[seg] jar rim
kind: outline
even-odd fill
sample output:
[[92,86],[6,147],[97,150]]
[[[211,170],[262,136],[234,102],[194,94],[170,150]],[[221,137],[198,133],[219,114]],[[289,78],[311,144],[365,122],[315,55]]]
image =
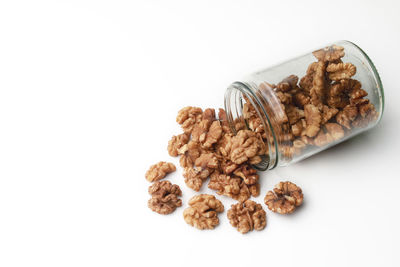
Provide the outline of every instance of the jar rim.
[[[242,111],[243,109],[243,94],[249,99],[251,105],[256,108],[257,113],[260,118],[266,118],[266,120],[262,119],[264,129],[269,128],[272,136],[273,140],[269,140],[268,137],[266,143],[268,151],[268,156],[262,156],[262,160],[260,163],[253,165],[257,170],[263,171],[275,168],[278,164],[278,145],[276,136],[274,131],[271,125],[270,119],[266,111],[258,98],[253,91],[251,86],[242,82],[236,81],[229,86],[225,92],[224,103],[225,108],[229,125],[233,133],[236,134],[237,130],[235,127],[235,118],[243,117]],[[247,129],[249,127],[246,121],[246,123]],[[263,114],[259,113],[262,112]]]

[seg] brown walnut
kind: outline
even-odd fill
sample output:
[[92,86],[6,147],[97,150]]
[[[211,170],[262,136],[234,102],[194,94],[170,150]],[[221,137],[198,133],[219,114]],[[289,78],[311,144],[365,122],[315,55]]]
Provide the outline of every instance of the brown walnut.
[[182,108],[178,113],[176,120],[181,126],[184,132],[187,133],[191,133],[195,124],[200,122],[202,119],[203,112],[201,108],[188,106],[189,107]]
[[150,167],[148,171],[146,172],[145,176],[148,181],[151,182],[157,181],[163,179],[167,174],[175,171],[176,169],[175,165],[172,163],[161,161],[151,166]]
[[148,191],[152,198],[148,202],[148,206],[151,210],[160,214],[169,214],[173,212],[178,207],[182,206],[182,202],[179,198],[182,194],[182,193],[178,185],[172,184],[168,181],[157,181],[149,187]]
[[168,152],[170,156],[175,157],[182,153],[181,152],[180,149],[189,142],[190,136],[187,134],[184,133],[176,136],[173,136],[169,142],[168,143]]
[[269,191],[266,195],[264,199],[265,203],[271,211],[276,212],[281,214],[285,214],[292,213],[296,208],[302,204],[303,200],[303,195],[302,190],[298,186],[293,183],[287,181],[285,182],[281,182],[274,187],[273,191]]
[[202,185],[206,179],[210,176],[211,172],[208,168],[203,168],[205,169],[199,168],[188,167],[184,168],[183,176],[186,179],[184,180],[187,186],[195,191],[199,191],[201,189]]
[[231,206],[231,208],[227,213],[228,218],[232,226],[236,228],[240,233],[244,234],[250,231],[255,230],[259,231],[264,229],[266,225],[266,213],[261,206],[262,205],[250,200],[246,200],[248,201],[238,203]]
[[197,228],[201,230],[208,229],[214,229],[219,223],[218,213],[224,212],[224,207],[222,203],[212,195],[205,194],[201,194],[193,197],[189,200],[189,207],[184,210],[183,215],[184,219],[188,224]]

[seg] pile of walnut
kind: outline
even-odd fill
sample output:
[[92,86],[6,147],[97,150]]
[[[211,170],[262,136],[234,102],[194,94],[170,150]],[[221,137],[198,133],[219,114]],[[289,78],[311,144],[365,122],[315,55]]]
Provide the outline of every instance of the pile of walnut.
[[261,162],[261,155],[265,154],[265,145],[260,135],[250,130],[240,130],[237,135],[233,135],[228,124],[224,110],[220,108],[217,120],[214,109],[207,109],[203,111],[201,108],[193,107],[185,107],[178,112],[177,121],[185,132],[177,136],[173,136],[168,145],[168,151],[171,156],[180,156],[180,165],[184,170],[183,175],[187,186],[195,191],[199,191],[206,180],[210,177],[209,188],[217,191],[217,194],[227,196],[240,201],[244,201],[250,198],[250,196],[258,196],[260,192],[258,181],[259,177],[256,171],[251,165]]
[[[260,194],[259,177],[256,170],[251,165],[261,162],[261,155],[265,154],[266,147],[260,135],[250,130],[241,130],[234,136],[226,119],[225,110],[219,109],[218,120],[214,109],[203,109],[196,107],[185,107],[179,111],[176,121],[181,125],[184,133],[172,137],[168,144],[168,151],[171,156],[180,156],[180,165],[184,169],[183,174],[186,185],[195,191],[199,191],[205,181],[209,178],[208,187],[218,194],[230,197],[244,204],[251,196],[255,197]],[[189,203],[190,207],[184,211],[184,218],[187,223],[200,229],[212,229],[220,223],[216,214],[224,210],[222,203],[213,196],[202,194],[192,198]],[[234,223],[230,220],[233,226],[243,233],[253,229],[260,230],[266,226],[266,215],[258,203],[255,216],[244,216],[236,213],[239,208],[232,208],[228,213],[234,210],[237,218],[242,223]],[[253,214],[255,209],[249,206],[243,212],[248,215],[248,209]],[[247,226],[246,230],[242,229]]]
[[[261,205],[248,199],[252,196],[256,198],[260,193],[259,176],[252,165],[261,162],[261,156],[267,152],[261,134],[250,130],[241,130],[234,136],[226,119],[225,111],[220,108],[217,119],[214,109],[203,109],[195,107],[185,107],[178,112],[177,121],[183,129],[183,133],[172,137],[168,144],[168,152],[172,157],[180,156],[180,164],[184,170],[183,174],[186,185],[195,191],[199,191],[205,181],[209,179],[208,188],[215,190],[217,194],[227,196],[239,201],[233,205],[227,214],[230,223],[241,233],[246,233],[253,230],[263,230],[266,225],[266,214]],[[150,167],[146,174],[146,179],[151,182],[156,182],[148,189],[152,197],[147,203],[150,209],[161,214],[169,214],[182,204],[179,198],[181,191],[177,185],[173,185],[167,181],[159,181],[169,173],[175,171],[175,167],[172,163],[160,162]],[[192,196],[189,202],[189,207],[184,210],[183,215],[184,219],[188,224],[200,229],[214,229],[219,223],[218,213],[224,212],[224,206],[215,196],[206,194]],[[291,192],[285,192],[276,197],[274,208],[269,209],[283,214],[292,212],[299,203],[291,201]],[[299,196],[304,197],[299,188]],[[285,208],[293,204],[291,209]],[[282,206],[278,211],[275,207]],[[265,201],[268,207],[270,202]]]
[[[378,113],[372,103],[366,98],[367,92],[361,88],[361,82],[351,78],[356,74],[356,67],[351,63],[345,63],[340,59],[345,55],[343,47],[334,45],[312,52],[318,61],[310,64],[304,77],[299,80],[297,76],[291,75],[275,85],[266,83],[260,85],[260,90],[268,90],[272,88],[279,101],[284,113],[277,117],[278,124],[275,130],[279,134],[278,139],[282,155],[289,159],[294,155],[299,155],[306,146],[316,146],[321,147],[345,137],[354,128],[362,128],[378,118]],[[243,113],[250,129],[261,134],[265,142],[268,138],[269,132],[265,133],[260,120],[253,107],[248,100],[244,105]]]

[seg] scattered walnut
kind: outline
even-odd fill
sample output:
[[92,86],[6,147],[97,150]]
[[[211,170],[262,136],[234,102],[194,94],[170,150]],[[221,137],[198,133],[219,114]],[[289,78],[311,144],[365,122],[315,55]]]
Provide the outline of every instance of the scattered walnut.
[[256,197],[258,197],[260,194],[260,184],[258,183],[257,183],[250,185],[246,185],[249,191],[251,196]]
[[326,71],[330,74],[328,75],[329,79],[336,81],[344,79],[350,79],[356,72],[356,68],[353,64],[349,63],[340,63],[334,64],[336,63],[332,63],[327,66]]
[[212,195],[201,194],[193,197],[189,200],[189,207],[184,210],[183,215],[185,222],[201,230],[208,229],[214,229],[219,223],[218,213],[224,212],[224,207],[222,203]]
[[204,110],[203,115],[203,119],[207,120],[212,121],[216,120],[215,111],[215,109],[209,108],[208,108]]
[[178,136],[173,136],[169,142],[168,143],[168,152],[170,156],[175,157],[183,153],[180,153],[180,149],[185,145],[188,143],[189,139],[190,138],[188,134],[182,133],[184,134],[176,135]]
[[333,46],[326,47],[324,48],[313,52],[313,55],[319,60],[317,61],[321,61],[325,62],[328,61],[330,62],[338,60],[344,56],[345,55],[343,47],[335,45],[331,45]]
[[230,148],[231,150],[233,134],[229,133],[224,135],[223,135],[221,139],[217,142],[216,149],[219,154],[223,157],[225,158],[229,158]]
[[195,124],[200,122],[202,118],[203,112],[201,108],[188,106],[180,110],[178,113],[176,120],[181,126],[182,128],[185,133],[191,133]]
[[221,126],[223,131],[223,133],[227,133],[231,134],[232,132],[229,124],[228,121],[226,113],[224,109],[220,108],[218,114],[219,121],[221,122]]
[[161,161],[156,164],[152,165],[146,173],[145,176],[148,181],[151,182],[157,181],[163,179],[167,174],[175,171],[176,169],[175,165],[172,163]]
[[224,158],[223,158],[220,163],[220,168],[224,174],[230,174],[237,169],[240,165],[236,164],[231,161]]
[[211,189],[216,190],[218,195],[224,195],[230,197],[239,201],[244,201],[248,199],[252,194],[257,194],[253,196],[259,195],[259,190],[255,187],[250,191],[248,186],[244,182],[241,178],[223,174],[217,173],[219,172],[215,172],[211,175],[209,185],[207,186]]
[[190,167],[194,165],[196,159],[201,156],[202,150],[200,144],[191,140],[188,144],[184,145],[179,151],[179,154],[183,154],[182,155],[180,159],[180,164],[182,168]]
[[148,202],[148,206],[151,210],[160,214],[169,214],[173,212],[178,207],[182,206],[182,201],[178,197],[182,195],[182,193],[178,185],[171,184],[169,181],[157,181],[149,187],[148,191],[152,198]]
[[209,169],[207,168],[203,169],[199,168],[187,167],[185,169],[184,167],[183,177],[184,175],[186,185],[190,188],[196,191],[200,190],[204,181],[209,177],[211,173]]
[[265,203],[271,211],[280,213],[281,214],[285,214],[292,213],[295,209],[297,207],[301,205],[303,201],[303,195],[302,190],[298,186],[293,183],[287,181],[285,182],[281,182],[275,186],[275,188],[267,193],[264,199]]
[[240,198],[244,200],[248,199],[250,196],[250,192],[249,194],[248,190],[241,193],[241,188],[242,180],[239,178],[235,178],[228,175],[222,174],[220,174],[216,172],[214,172],[211,176],[210,181],[208,185],[209,188],[217,191],[217,194],[222,195],[224,195],[235,199],[239,199]]
[[240,233],[244,234],[254,229],[258,231],[263,230],[266,225],[266,213],[261,206],[262,205],[250,200],[246,200],[248,201],[238,203],[231,206],[231,208],[227,213],[228,218],[232,226],[236,228]]
[[201,120],[201,121],[193,126],[193,129],[191,133],[192,135],[192,140],[196,142],[204,142],[207,133],[212,122],[209,120]]
[[223,131],[219,121],[214,120],[216,121],[211,122],[210,120],[205,119],[200,122],[200,123],[195,125],[192,132],[192,139],[193,141],[201,143],[204,148],[209,148],[214,144],[221,138],[222,134]]
[[215,154],[213,153],[202,153],[195,161],[195,166],[197,167],[206,168],[210,168],[215,169],[219,167],[219,162]]
[[233,172],[234,174],[235,175],[242,178],[245,184],[250,185],[252,185],[258,183],[259,177],[260,176],[256,173],[258,172],[248,164],[243,164],[245,165],[242,165]]

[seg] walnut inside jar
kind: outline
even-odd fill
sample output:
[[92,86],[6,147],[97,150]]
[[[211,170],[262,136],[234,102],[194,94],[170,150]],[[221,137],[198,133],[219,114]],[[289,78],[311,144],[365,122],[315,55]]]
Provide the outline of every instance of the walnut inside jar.
[[[353,129],[365,127],[378,119],[379,115],[374,106],[367,97],[367,92],[362,89],[362,83],[354,78],[357,72],[356,66],[350,62],[341,61],[345,55],[345,49],[337,44],[312,52],[317,61],[311,63],[305,71],[305,76],[300,79],[294,75],[289,75],[276,85],[265,82],[260,85],[260,91],[267,95],[267,91],[272,90],[277,100],[281,104],[276,107],[264,106],[264,110],[269,110],[275,117],[270,120],[278,143],[278,149],[283,158],[289,160],[311,146],[326,146],[343,138],[350,134]],[[260,133],[263,141],[267,144],[268,139],[272,140],[272,136],[268,136],[268,132],[264,129],[262,121],[258,114],[247,97],[245,95],[243,107],[243,116],[250,130],[256,133]]]

